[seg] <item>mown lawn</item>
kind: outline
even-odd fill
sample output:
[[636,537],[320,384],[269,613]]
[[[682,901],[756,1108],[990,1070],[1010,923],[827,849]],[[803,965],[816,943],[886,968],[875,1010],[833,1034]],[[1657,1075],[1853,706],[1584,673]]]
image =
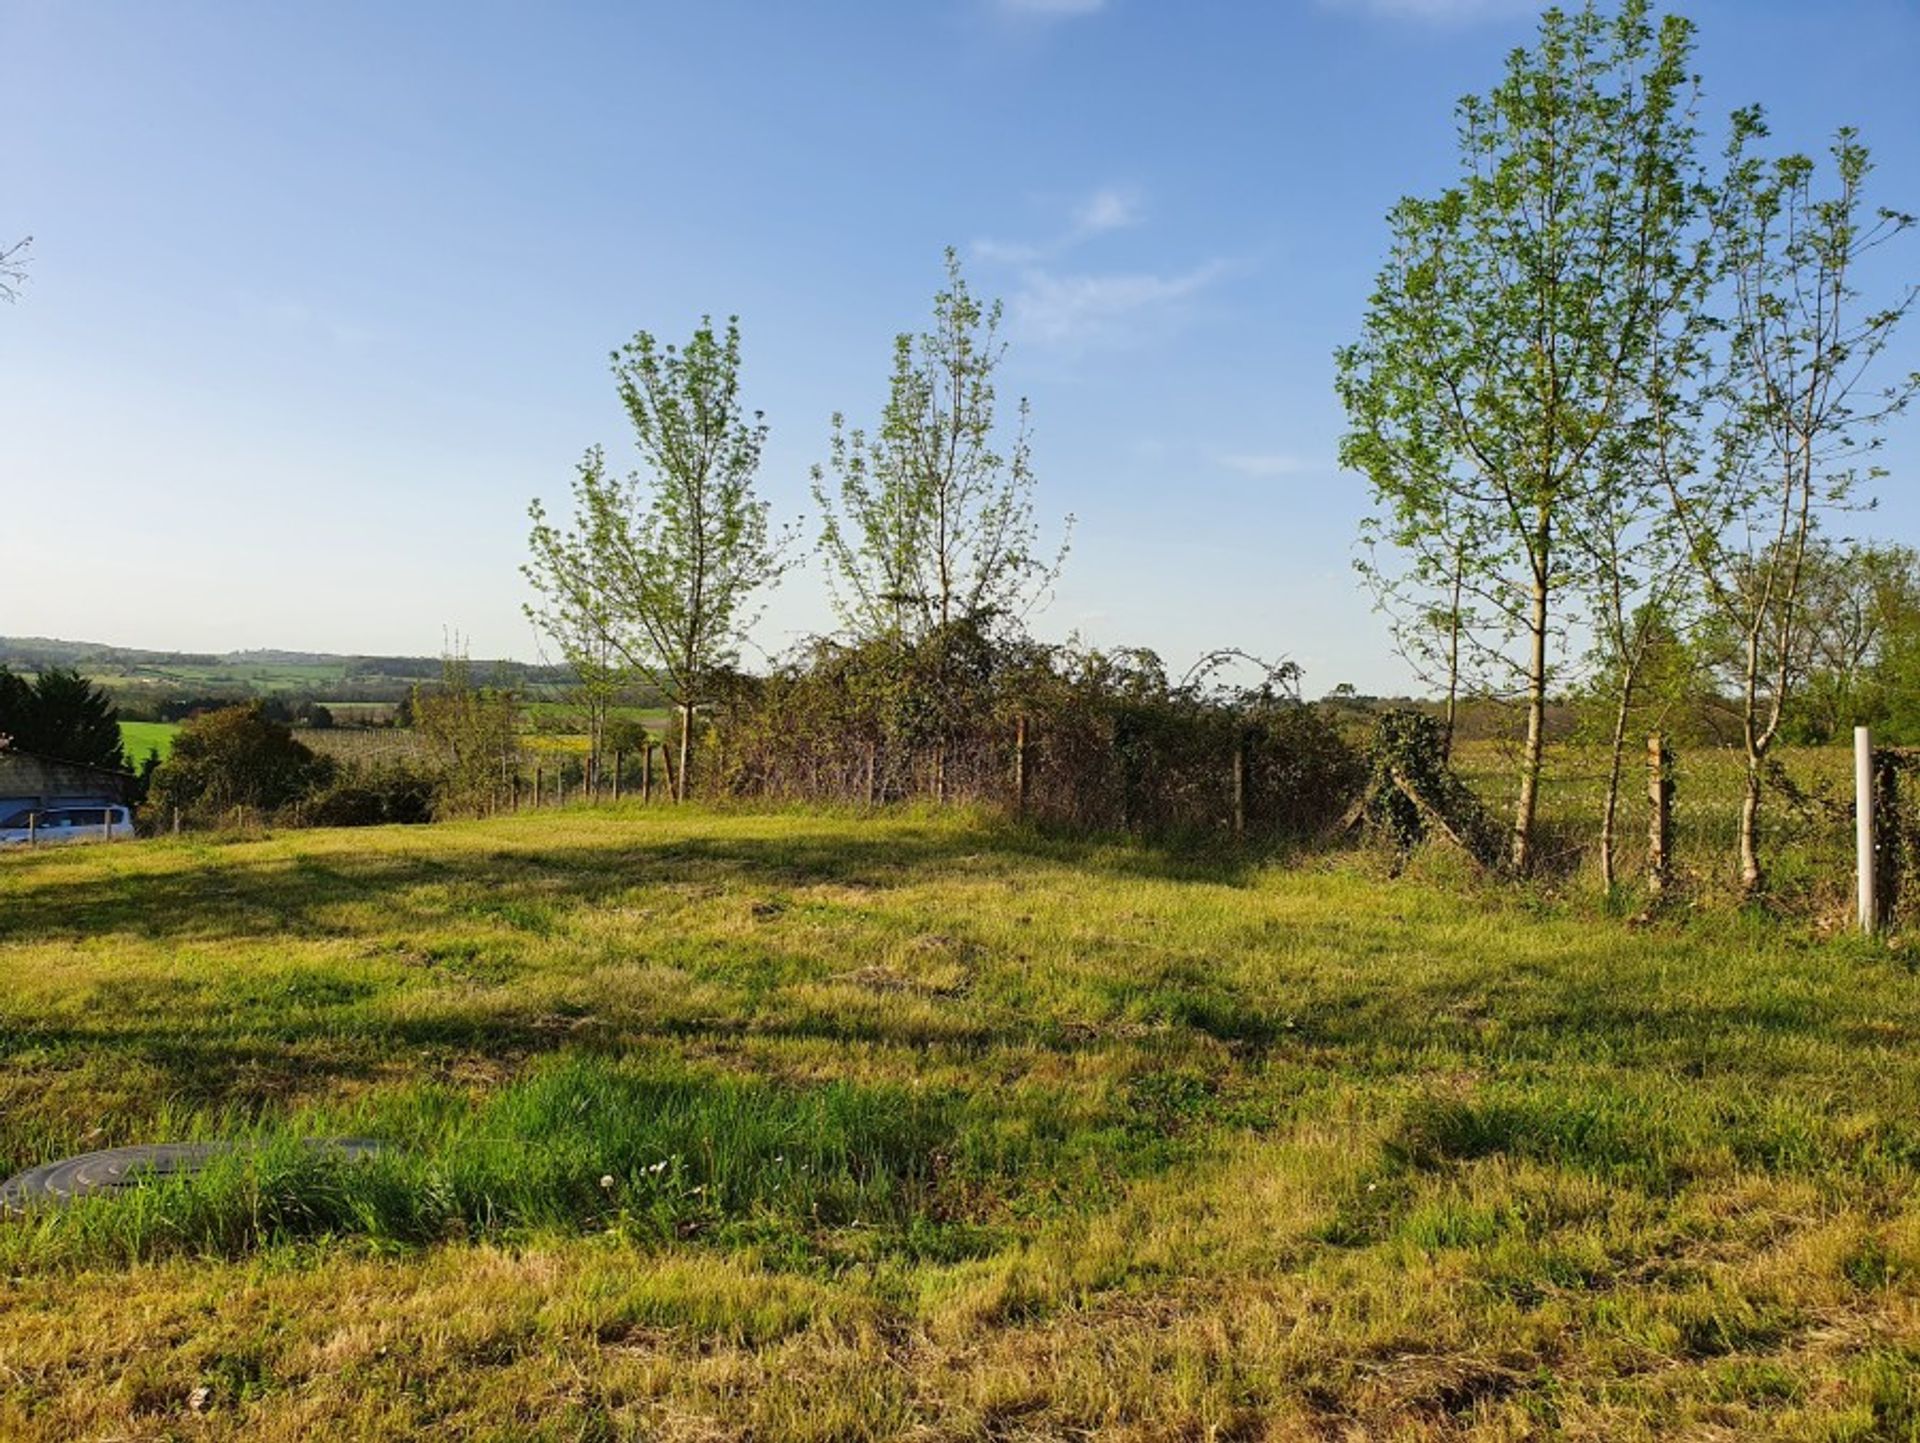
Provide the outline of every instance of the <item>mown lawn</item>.
[[[1920,982],[1900,952],[1729,917],[1635,927],[1464,883],[1389,879],[1363,856],[1268,865],[1037,838],[968,816],[682,813],[626,807],[410,829],[306,832],[254,842],[165,841],[0,857],[0,1170],[128,1141],[248,1135],[258,1152],[197,1182],[0,1226],[0,1438],[657,1438],[1920,1438]],[[350,1132],[393,1144],[373,1163],[316,1162],[290,1139]]]

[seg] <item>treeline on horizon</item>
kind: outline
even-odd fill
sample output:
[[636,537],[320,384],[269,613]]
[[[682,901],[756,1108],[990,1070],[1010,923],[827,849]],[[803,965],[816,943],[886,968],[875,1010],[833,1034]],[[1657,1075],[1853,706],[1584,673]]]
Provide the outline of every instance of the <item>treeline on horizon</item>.
[[[441,655],[389,656],[265,649],[220,653],[153,650],[37,637],[0,637],[0,666],[27,677],[50,671],[76,671],[107,692],[125,721],[173,721],[256,698],[272,699],[288,720],[301,720],[326,703],[402,704],[418,684],[438,681],[444,668]],[[577,681],[567,664],[494,659],[472,663],[494,685],[523,689],[530,694],[558,696]],[[315,677],[316,670],[334,674],[325,678]]]

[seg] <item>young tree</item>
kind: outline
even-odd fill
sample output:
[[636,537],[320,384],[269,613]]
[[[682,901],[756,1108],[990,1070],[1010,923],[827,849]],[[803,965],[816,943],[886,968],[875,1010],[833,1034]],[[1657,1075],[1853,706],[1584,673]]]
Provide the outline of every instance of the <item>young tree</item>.
[[1752,150],[1768,133],[1759,110],[1736,113],[1726,176],[1715,197],[1714,214],[1729,319],[1720,364],[1706,392],[1720,415],[1711,438],[1711,462],[1692,475],[1676,469],[1668,478],[1674,512],[1716,621],[1736,647],[1732,668],[1746,764],[1739,834],[1740,885],[1750,898],[1765,891],[1759,824],[1768,766],[1806,649],[1809,563],[1823,515],[1855,502],[1863,464],[1881,442],[1877,427],[1908,405],[1920,375],[1874,390],[1865,381],[1920,290],[1909,286],[1879,308],[1862,306],[1855,275],[1864,256],[1915,224],[1911,215],[1867,208],[1862,189],[1872,166],[1854,131],[1841,130],[1832,149],[1834,190],[1816,195],[1819,166],[1802,154],[1766,161]]
[[1662,715],[1686,698],[1687,656],[1676,621],[1683,591],[1677,580],[1685,571],[1633,570],[1635,558],[1625,554],[1603,576],[1605,584],[1593,599],[1591,668],[1586,685],[1587,695],[1601,713],[1595,731],[1608,749],[1598,840],[1602,885],[1610,894],[1617,881],[1617,825],[1631,729],[1637,717],[1660,730]]
[[442,656],[442,681],[435,687],[414,686],[411,693],[411,713],[416,730],[436,755],[440,770],[438,787],[442,800],[454,808],[482,811],[501,793],[503,783],[517,774],[519,755],[519,705],[517,696],[505,685],[481,686],[473,681],[471,661],[457,636]]
[[[1688,630],[1692,619],[1691,589],[1681,536],[1662,488],[1660,461],[1687,443],[1673,390],[1673,372],[1657,361],[1642,380],[1651,389],[1638,413],[1598,448],[1593,473],[1571,510],[1566,540],[1583,573],[1591,642],[1586,692],[1604,714],[1599,730],[1608,752],[1598,839],[1602,884],[1610,893],[1616,884],[1617,824],[1630,727],[1647,691],[1658,691],[1662,666],[1671,671],[1675,639]],[[1697,362],[1704,319],[1695,295],[1672,309],[1683,334],[1668,353],[1682,357],[1689,368]],[[1685,267],[1690,289],[1705,266]]]
[[549,609],[598,638],[619,662],[653,684],[680,714],[679,765],[673,776],[676,798],[687,798],[695,715],[718,677],[731,666],[755,616],[749,610],[755,592],[779,578],[786,537],[769,532],[767,504],[755,496],[754,481],[767,429],[758,411],[748,421],[740,402],[740,334],[736,317],[720,336],[705,317],[684,349],[660,345],[644,330],[612,357],[617,386],[649,475],[612,476],[598,447],[587,452],[573,487],[575,515],[567,530],[552,525],[540,501],[533,502],[529,579]]
[[[1442,759],[1450,762],[1463,688],[1479,689],[1489,661],[1489,630],[1472,590],[1469,561],[1480,553],[1470,528],[1471,518],[1449,515],[1449,497],[1440,496],[1440,513],[1403,515],[1386,509],[1362,520],[1363,553],[1355,565],[1374,594],[1376,610],[1386,615],[1396,651],[1423,684],[1440,688],[1443,699],[1441,738]],[[1490,648],[1497,669],[1499,650]]]
[[592,556],[580,558],[582,570],[572,571],[565,550],[551,545],[552,532],[540,529],[543,517],[536,502],[534,512],[533,559],[520,569],[542,600],[522,607],[527,617],[554,643],[576,681],[571,695],[586,710],[589,742],[587,770],[589,787],[598,784],[606,748],[606,729],[611,710],[632,681],[632,669],[613,644],[606,628],[601,625],[595,599],[605,595]]
[[947,285],[935,296],[933,329],[917,338],[903,333],[896,338],[890,393],[875,432],[847,428],[843,416],[834,415],[829,465],[815,468],[813,492],[823,517],[820,545],[836,605],[846,626],[860,638],[911,641],[958,621],[983,627],[1023,618],[1049,594],[1066,554],[1066,541],[1051,559],[1039,553],[1025,399],[1005,451],[997,449],[995,373],[1005,355],[999,301],[984,306],[971,295],[952,248],[946,251]]
[[1391,212],[1392,243],[1358,342],[1338,352],[1339,390],[1352,426],[1341,447],[1344,464],[1365,474],[1394,531],[1458,542],[1464,589],[1484,600],[1487,626],[1519,638],[1522,655],[1511,660],[1526,703],[1527,727],[1511,830],[1510,861],[1516,872],[1529,869],[1556,646],[1564,626],[1563,593],[1576,577],[1566,533],[1595,472],[1599,447],[1622,428],[1659,331],[1659,309],[1673,299],[1691,208],[1694,137],[1690,24],[1672,15],[1654,23],[1646,0],[1629,0],[1610,16],[1591,3],[1570,14],[1547,10],[1534,48],[1513,54],[1502,84],[1458,108],[1462,181],[1433,200],[1405,199]]

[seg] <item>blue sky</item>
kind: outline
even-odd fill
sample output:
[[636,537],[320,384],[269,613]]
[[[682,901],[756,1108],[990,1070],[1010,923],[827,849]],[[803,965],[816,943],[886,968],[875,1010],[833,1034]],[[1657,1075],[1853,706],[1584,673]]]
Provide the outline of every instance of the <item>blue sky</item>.
[[[961,248],[975,290],[1005,297],[1012,345],[1002,392],[1032,399],[1044,512],[1079,516],[1073,558],[1040,632],[1158,648],[1176,668],[1217,644],[1301,660],[1310,690],[1407,684],[1350,566],[1364,487],[1337,472],[1331,351],[1354,334],[1396,197],[1436,190],[1452,176],[1452,101],[1487,86],[1533,25],[1533,7],[1492,0],[826,0],[655,4],[0,3],[0,233],[35,235],[31,282],[0,325],[0,630],[171,648],[432,652],[457,627],[479,655],[535,655],[519,574],[530,497],[558,499],[589,442],[628,458],[605,355],[637,327],[681,337],[704,311],[742,315],[751,396],[773,426],[761,482],[781,517],[801,518],[834,409],[868,418],[883,400],[891,335],[925,318],[947,243]],[[1718,0],[1694,5],[1709,115],[1763,100],[1782,143],[1818,147],[1835,124],[1858,124],[1878,155],[1878,197],[1920,210],[1920,3],[1908,0]],[[773,597],[759,640],[773,649],[831,620],[811,567]],[[1920,541],[1910,468],[1864,530]],[[1911,417],[1889,443],[1889,460],[1920,457]],[[1920,337],[1907,336],[1895,364],[1920,367]],[[1899,264],[1920,275],[1920,243]]]

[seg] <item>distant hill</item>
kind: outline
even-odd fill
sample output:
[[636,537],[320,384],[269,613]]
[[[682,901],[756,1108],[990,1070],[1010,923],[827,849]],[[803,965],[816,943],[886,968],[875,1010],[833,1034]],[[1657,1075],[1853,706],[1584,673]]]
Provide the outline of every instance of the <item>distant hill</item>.
[[[44,637],[0,637],[0,664],[28,674],[60,666],[76,669],[114,693],[125,714],[142,710],[149,703],[173,697],[223,697],[272,696],[350,701],[399,701],[414,682],[439,678],[443,664],[438,656],[372,656],[265,649],[243,650],[217,654],[150,650]],[[473,675],[536,693],[568,687],[575,681],[569,668],[507,659],[473,659]]]
[[[105,643],[42,637],[0,637],[0,663],[20,669],[97,664],[124,667],[281,667],[333,669],[389,675],[438,676],[443,662],[439,656],[390,656],[326,653],[276,649],[248,649],[215,654],[128,648]],[[497,673],[539,681],[564,682],[572,680],[568,667],[503,659],[473,659],[474,670],[487,676]]]

